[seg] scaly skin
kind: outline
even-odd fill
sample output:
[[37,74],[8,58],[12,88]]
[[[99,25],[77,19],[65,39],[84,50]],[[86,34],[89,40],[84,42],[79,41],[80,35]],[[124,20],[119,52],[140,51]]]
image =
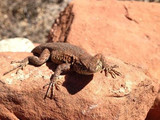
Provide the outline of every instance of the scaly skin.
[[94,56],[92,56],[85,51],[85,50],[78,47],[70,44],[68,43],[62,43],[58,42],[60,43],[48,43],[42,44],[36,47],[32,50],[32,52],[34,55],[35,56],[30,56],[21,61],[17,61],[18,64],[19,62],[19,65],[11,70],[5,73],[4,74],[4,75],[16,69],[17,68],[21,69],[22,68],[28,64],[37,65],[41,65],[48,61],[50,59],[53,63],[58,64],[58,66],[55,71],[51,78],[50,82],[44,86],[44,87],[48,85],[48,88],[46,93],[44,97],[45,100],[48,96],[49,91],[51,90],[51,98],[53,97],[54,89],[54,88],[58,88],[58,83],[57,78],[63,71],[67,71],[71,69],[76,72],[80,74],[89,75],[93,74],[100,71],[102,72],[104,71],[106,77],[108,74],[109,73],[114,78],[121,75],[119,71],[117,71],[113,69],[118,67],[117,65],[111,66],[108,65],[103,55],[101,54],[97,54]]

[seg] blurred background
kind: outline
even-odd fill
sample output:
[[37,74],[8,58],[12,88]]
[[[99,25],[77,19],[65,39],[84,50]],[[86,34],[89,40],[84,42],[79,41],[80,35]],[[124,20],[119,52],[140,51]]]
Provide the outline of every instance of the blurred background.
[[0,37],[1,41],[2,39],[18,37],[24,37],[29,39],[34,42],[39,43],[43,43],[46,41],[48,33],[51,28],[51,27],[54,22],[55,18],[57,18],[60,11],[62,11],[66,6],[69,1],[70,0],[1,0],[0,3]]
[[[33,42],[39,43],[43,43],[47,41],[47,37],[48,33],[51,28],[51,27],[54,22],[55,18],[57,18],[60,11],[62,11],[71,0],[1,0],[0,3],[0,40],[8,38],[20,37],[24,37],[29,39]],[[160,0],[140,0],[138,1],[156,2],[160,2]],[[137,1],[139,0],[135,0]]]

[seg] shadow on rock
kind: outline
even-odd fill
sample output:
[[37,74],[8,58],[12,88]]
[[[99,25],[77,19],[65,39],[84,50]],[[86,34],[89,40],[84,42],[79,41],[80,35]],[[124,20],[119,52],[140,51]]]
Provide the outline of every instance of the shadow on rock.
[[[66,88],[69,93],[73,95],[74,94],[75,94],[81,90],[93,79],[93,75],[82,75],[72,71],[65,71],[60,75],[65,75],[65,80],[62,85],[63,86]],[[55,70],[58,65],[55,64],[50,62],[47,62],[46,65],[49,66],[47,67],[53,71],[55,71]]]
[[65,80],[63,84],[64,88],[65,86],[67,90],[70,94],[73,94],[71,95],[75,94],[81,90],[93,79],[93,75],[81,75],[75,72],[71,72],[69,73],[65,76]]

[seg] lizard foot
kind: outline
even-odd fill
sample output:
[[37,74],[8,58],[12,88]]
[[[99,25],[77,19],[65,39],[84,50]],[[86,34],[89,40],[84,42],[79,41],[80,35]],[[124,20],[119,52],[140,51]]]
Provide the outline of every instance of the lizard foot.
[[59,84],[60,86],[61,82],[57,80],[56,80],[55,76],[52,80],[51,78],[51,81],[45,85],[43,86],[43,90],[47,85],[48,87],[46,93],[44,97],[45,100],[48,96],[50,90],[51,90],[51,94],[50,99],[52,99],[53,98],[55,89],[58,90],[60,89]]
[[108,67],[104,69],[105,73],[105,76],[107,76],[109,72],[111,74],[112,78],[116,78],[116,76],[122,76],[120,75],[122,74],[114,69],[120,67],[116,65],[114,65],[109,67]]
[[20,61],[11,61],[11,64],[18,63],[20,63],[18,65],[14,67],[10,70],[4,73],[3,75],[5,75],[11,72],[16,69],[17,69],[16,73],[16,75],[21,68],[22,71],[27,64],[28,66],[28,61],[27,60],[24,60]]

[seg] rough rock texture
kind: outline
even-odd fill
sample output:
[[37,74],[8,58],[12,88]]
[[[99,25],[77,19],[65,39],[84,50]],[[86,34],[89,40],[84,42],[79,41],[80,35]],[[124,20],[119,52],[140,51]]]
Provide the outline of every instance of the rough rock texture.
[[160,113],[159,115],[160,111],[160,90],[159,93],[156,98],[154,102],[154,104],[150,110],[147,116],[146,120],[159,120],[160,118]]
[[[68,42],[71,42],[79,45],[86,49],[90,52],[105,52],[106,56],[110,55],[115,56],[127,63],[129,63],[135,66],[139,66],[145,69],[149,72],[151,76],[158,79],[160,76],[160,44],[159,45],[160,36],[159,32],[160,26],[160,4],[151,3],[129,2],[118,2],[114,0],[108,1],[103,0],[99,1],[94,0],[88,0],[88,2],[84,0],[80,1],[76,0],[78,1],[73,1],[76,3],[73,9],[75,16],[76,16],[71,27],[70,34],[68,38]],[[82,45],[83,41],[87,46]],[[90,2],[92,1],[92,5]]]
[[35,47],[33,43],[28,39],[24,38],[12,38],[8,39],[4,39],[0,41],[0,52],[31,52],[34,47]]
[[[146,74],[152,78],[157,79],[159,85],[160,79],[159,81],[160,75],[160,43],[159,45],[160,36],[159,32],[160,28],[160,4],[153,3],[133,2],[129,2],[120,1],[118,2],[114,0],[107,1],[103,0],[102,1],[90,0],[86,1],[84,0],[82,1],[73,1],[77,4],[73,7],[74,15],[76,16],[71,27],[70,34],[68,38],[68,42],[71,42],[85,48],[90,52],[101,52],[107,56],[113,56],[119,58],[127,64],[144,69]],[[159,113],[160,107],[154,107],[155,105],[153,106],[148,114],[149,117],[155,120],[160,119]],[[82,40],[86,44],[82,44]],[[156,102],[160,103],[160,100]]]
[[156,80],[153,79],[146,75],[142,69],[128,65],[121,61],[112,57],[108,57],[108,61],[113,64],[118,64],[120,67],[119,71],[124,75],[115,79],[110,78],[112,77],[105,77],[104,74],[97,73],[93,76],[87,76],[79,75],[75,73],[69,73],[61,77],[62,85],[60,87],[60,91],[55,92],[56,96],[55,100],[48,99],[44,101],[43,99],[46,89],[42,89],[42,86],[49,82],[49,79],[52,73],[52,70],[49,70],[47,66],[55,68],[49,63],[45,64],[41,67],[27,66],[22,72],[21,70],[15,75],[15,71],[5,76],[1,76],[4,72],[11,68],[10,61],[13,60],[20,60],[24,58],[30,54],[24,53],[20,54],[14,53],[0,53],[0,66],[3,70],[1,68],[0,73],[1,73],[0,78],[1,82],[0,83],[1,90],[0,91],[0,104],[1,106],[0,117],[13,120],[13,118],[26,120],[27,119],[56,119],[61,120],[68,119],[66,120],[83,119],[94,119],[92,120],[101,119],[105,120],[116,119],[122,120],[127,119],[133,120],[138,119],[144,120],[149,109],[153,103],[157,92]]
[[160,0],[121,0],[124,1],[137,1],[150,2],[160,2]]
[[159,53],[160,47],[158,41],[160,37],[159,33],[158,33],[160,25],[159,17],[160,5],[158,4],[152,4],[132,2],[121,2],[113,0],[100,0],[102,1],[94,0],[73,0],[73,11],[75,15],[67,41],[71,43],[85,48],[89,53],[94,54],[99,52],[103,53],[110,64],[116,64],[120,66],[119,70],[122,74],[122,76],[115,79],[105,77],[104,74],[97,73],[93,76],[85,76],[74,73],[68,73],[60,78],[62,82],[61,90],[55,92],[56,96],[55,100],[48,99],[44,101],[43,99],[46,89],[42,89],[42,86],[48,82],[52,72],[51,67],[56,68],[50,64],[52,63],[47,63],[40,67],[28,66],[23,71],[19,71],[16,75],[15,71],[3,77],[2,74],[11,68],[10,61],[15,60],[20,60],[29,55],[28,53],[16,54],[18,53],[0,53],[0,68],[1,66],[0,73],[0,117],[6,119],[40,119],[44,120],[48,119],[69,120],[81,119],[94,120],[144,120],[156,97],[159,85],[158,79],[160,76],[160,61]]
[[66,42],[68,36],[70,31],[70,28],[72,24],[74,17],[74,13],[73,15],[72,9],[73,5],[71,4],[70,4],[63,10],[65,11],[60,12],[60,14],[58,18],[57,18],[53,24],[48,36],[48,41],[46,42],[58,42],[56,41],[62,42]]

